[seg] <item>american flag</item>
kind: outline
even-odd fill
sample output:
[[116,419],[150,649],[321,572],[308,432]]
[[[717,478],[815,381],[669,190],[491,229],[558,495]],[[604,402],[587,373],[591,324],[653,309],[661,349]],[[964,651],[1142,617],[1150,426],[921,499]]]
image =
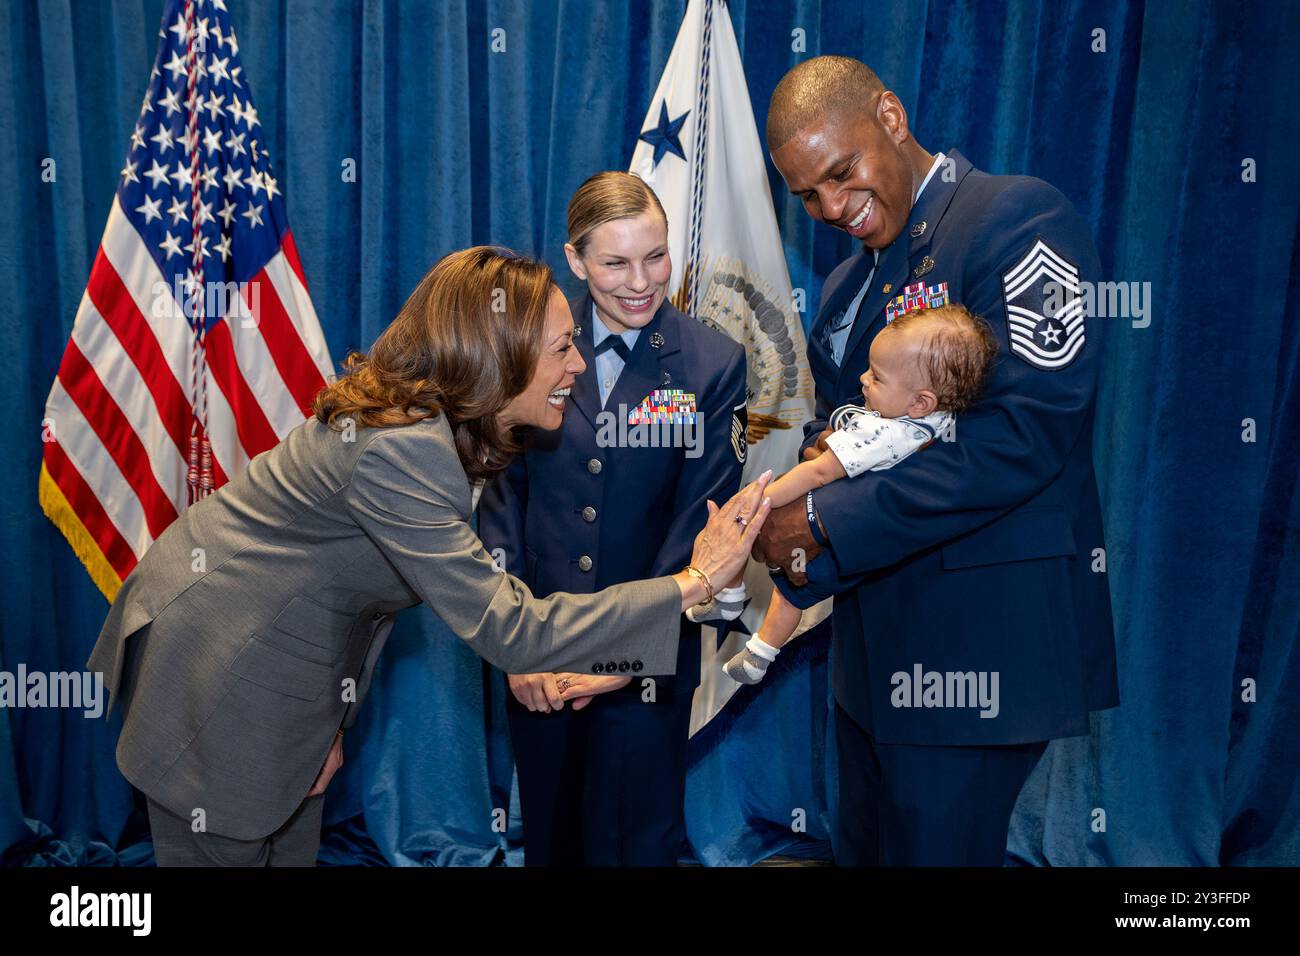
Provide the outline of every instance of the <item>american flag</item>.
[[158,52],[104,232],[46,408],[39,493],[42,508],[65,536],[109,601],[145,551],[190,502],[223,483],[302,422],[333,366],[307,287],[224,1],[168,0]]

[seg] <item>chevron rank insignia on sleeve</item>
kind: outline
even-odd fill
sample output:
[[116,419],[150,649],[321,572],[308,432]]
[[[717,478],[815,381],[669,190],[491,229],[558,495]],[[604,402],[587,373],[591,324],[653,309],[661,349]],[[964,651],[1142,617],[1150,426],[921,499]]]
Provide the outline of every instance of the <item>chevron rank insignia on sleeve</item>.
[[1029,252],[1002,276],[1010,350],[1035,368],[1046,370],[1059,370],[1069,365],[1081,351],[1085,341],[1084,308],[1080,293],[1078,269],[1038,237]]

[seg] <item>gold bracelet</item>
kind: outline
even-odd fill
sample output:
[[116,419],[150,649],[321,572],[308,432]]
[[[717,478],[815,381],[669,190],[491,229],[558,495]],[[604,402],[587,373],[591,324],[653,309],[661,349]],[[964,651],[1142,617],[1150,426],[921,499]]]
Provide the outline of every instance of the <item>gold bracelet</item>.
[[706,588],[707,596],[705,600],[697,604],[698,607],[705,607],[713,603],[714,597],[714,589],[707,575],[701,570],[693,565],[689,565],[683,570],[688,574],[701,580]]

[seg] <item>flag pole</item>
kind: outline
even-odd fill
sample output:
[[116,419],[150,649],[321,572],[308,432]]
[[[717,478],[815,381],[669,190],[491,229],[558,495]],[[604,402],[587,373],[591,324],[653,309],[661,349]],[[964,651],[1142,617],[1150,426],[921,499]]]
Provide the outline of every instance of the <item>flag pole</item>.
[[198,88],[199,72],[194,15],[196,0],[186,0],[187,76],[187,122],[192,200],[190,215],[192,242],[191,268],[183,305],[192,328],[191,371],[191,403],[192,413],[187,471],[188,504],[192,504],[211,493],[213,486],[212,453],[206,429],[207,415],[205,332],[206,324],[204,304],[205,268],[202,248],[201,185],[201,158],[198,139],[199,92]]
[[687,290],[685,314],[697,318],[700,304],[698,286],[700,271],[700,243],[703,225],[704,189],[707,156],[706,156],[711,48],[714,5],[713,0],[703,0],[705,7],[702,26],[700,65],[696,99],[696,117],[694,141],[694,161],[687,261],[684,267],[683,280]]

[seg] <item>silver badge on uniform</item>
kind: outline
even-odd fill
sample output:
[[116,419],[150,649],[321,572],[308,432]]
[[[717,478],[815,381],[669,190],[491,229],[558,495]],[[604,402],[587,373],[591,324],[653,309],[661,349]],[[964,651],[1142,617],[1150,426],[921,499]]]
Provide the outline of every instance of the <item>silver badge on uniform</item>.
[[732,447],[738,461],[743,465],[747,456],[747,441],[746,437],[747,421],[747,404],[743,402],[733,408],[733,413],[731,425],[731,441]]
[[1078,268],[1048,246],[1041,237],[1037,237],[1031,249],[1002,277],[1010,350],[1032,366],[1044,370],[1058,370],[1068,366],[1077,356],[1085,343],[1084,312],[1080,291]]

